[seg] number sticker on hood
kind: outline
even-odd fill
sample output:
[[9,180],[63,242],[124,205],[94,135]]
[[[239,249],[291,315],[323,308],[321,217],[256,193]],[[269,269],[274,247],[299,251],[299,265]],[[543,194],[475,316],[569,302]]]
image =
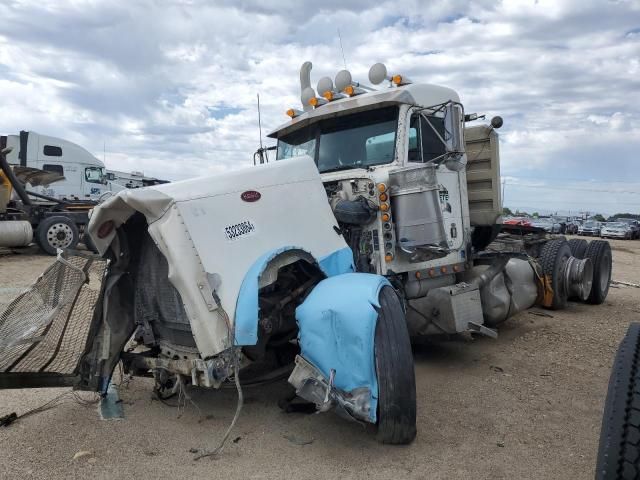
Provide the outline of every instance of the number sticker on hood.
[[235,240],[239,238],[248,236],[256,232],[256,228],[254,223],[249,220],[245,220],[236,224],[228,226],[224,228],[225,235],[228,240]]

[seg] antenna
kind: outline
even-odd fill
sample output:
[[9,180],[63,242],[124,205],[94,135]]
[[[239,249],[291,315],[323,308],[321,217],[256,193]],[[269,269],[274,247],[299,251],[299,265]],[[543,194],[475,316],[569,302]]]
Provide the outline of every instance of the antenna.
[[258,117],[259,133],[260,138],[259,140],[260,148],[262,151],[263,147],[262,140],[261,119],[260,98],[258,92],[257,97]]
[[347,70],[346,59],[344,53],[340,30],[341,29],[337,28],[338,38],[339,36],[339,41],[343,59],[344,67],[345,70]]

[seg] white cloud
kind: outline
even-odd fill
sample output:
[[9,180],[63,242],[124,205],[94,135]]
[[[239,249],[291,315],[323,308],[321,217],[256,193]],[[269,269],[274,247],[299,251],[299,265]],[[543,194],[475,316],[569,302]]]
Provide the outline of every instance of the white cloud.
[[[639,90],[640,5],[637,1],[527,0],[512,1],[402,0],[381,2],[325,0],[321,9],[307,2],[242,0],[224,2],[148,0],[141,2],[108,2],[8,1],[0,5],[0,88],[3,94],[3,114],[0,118],[0,131],[7,133],[30,129],[76,141],[101,156],[106,143],[108,166],[171,178],[183,178],[251,164],[252,154],[258,145],[256,93],[261,95],[263,132],[285,122],[284,110],[298,104],[298,67],[305,60],[312,59],[314,84],[321,75],[332,75],[343,66],[336,29],[341,31],[348,66],[356,78],[366,79],[368,67],[378,60],[418,81],[448,85],[459,91],[468,111],[504,116],[501,157],[503,173],[528,182],[543,180],[546,186],[568,185],[570,178],[578,181],[573,190],[545,190],[544,202],[581,203],[592,210],[616,211],[616,203],[640,211],[639,197],[615,186],[615,181],[637,179],[636,157],[640,147],[640,113],[634,98]],[[507,203],[540,200],[528,186],[508,188]],[[579,188],[592,179],[608,186],[607,198],[583,194]]]

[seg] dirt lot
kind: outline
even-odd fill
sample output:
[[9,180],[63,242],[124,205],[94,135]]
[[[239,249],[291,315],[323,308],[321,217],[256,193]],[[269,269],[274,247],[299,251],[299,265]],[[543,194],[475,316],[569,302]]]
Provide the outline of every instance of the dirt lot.
[[[120,390],[126,416],[125,420],[100,420],[95,406],[84,406],[70,400],[57,407],[0,429],[0,478],[253,478],[399,478],[584,479],[593,477],[601,414],[613,354],[630,321],[640,320],[640,289],[620,286],[611,289],[606,304],[596,307],[573,304],[566,310],[542,317],[526,311],[506,323],[497,340],[481,338],[471,341],[460,339],[424,344],[414,349],[418,390],[418,438],[408,448],[378,445],[370,432],[330,414],[316,415],[283,414],[276,404],[285,388],[283,383],[260,389],[246,390],[247,403],[230,442],[221,458],[194,461],[189,448],[213,447],[231,420],[236,402],[235,391],[191,390],[197,408],[188,404],[183,412],[151,399],[152,382],[136,378]],[[52,258],[34,254],[0,256],[0,308],[41,273]],[[640,284],[640,241],[611,241],[614,253],[614,279]],[[0,391],[0,416],[15,411],[19,413],[42,404],[65,390]],[[93,454],[73,460],[78,451],[89,451]]]

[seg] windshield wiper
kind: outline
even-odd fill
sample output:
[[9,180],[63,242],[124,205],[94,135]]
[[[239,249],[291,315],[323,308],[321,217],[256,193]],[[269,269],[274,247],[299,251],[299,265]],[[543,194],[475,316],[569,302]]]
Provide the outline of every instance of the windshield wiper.
[[344,170],[359,168],[364,168],[358,165],[338,165],[338,166],[321,171],[320,173],[326,173],[339,171]]

